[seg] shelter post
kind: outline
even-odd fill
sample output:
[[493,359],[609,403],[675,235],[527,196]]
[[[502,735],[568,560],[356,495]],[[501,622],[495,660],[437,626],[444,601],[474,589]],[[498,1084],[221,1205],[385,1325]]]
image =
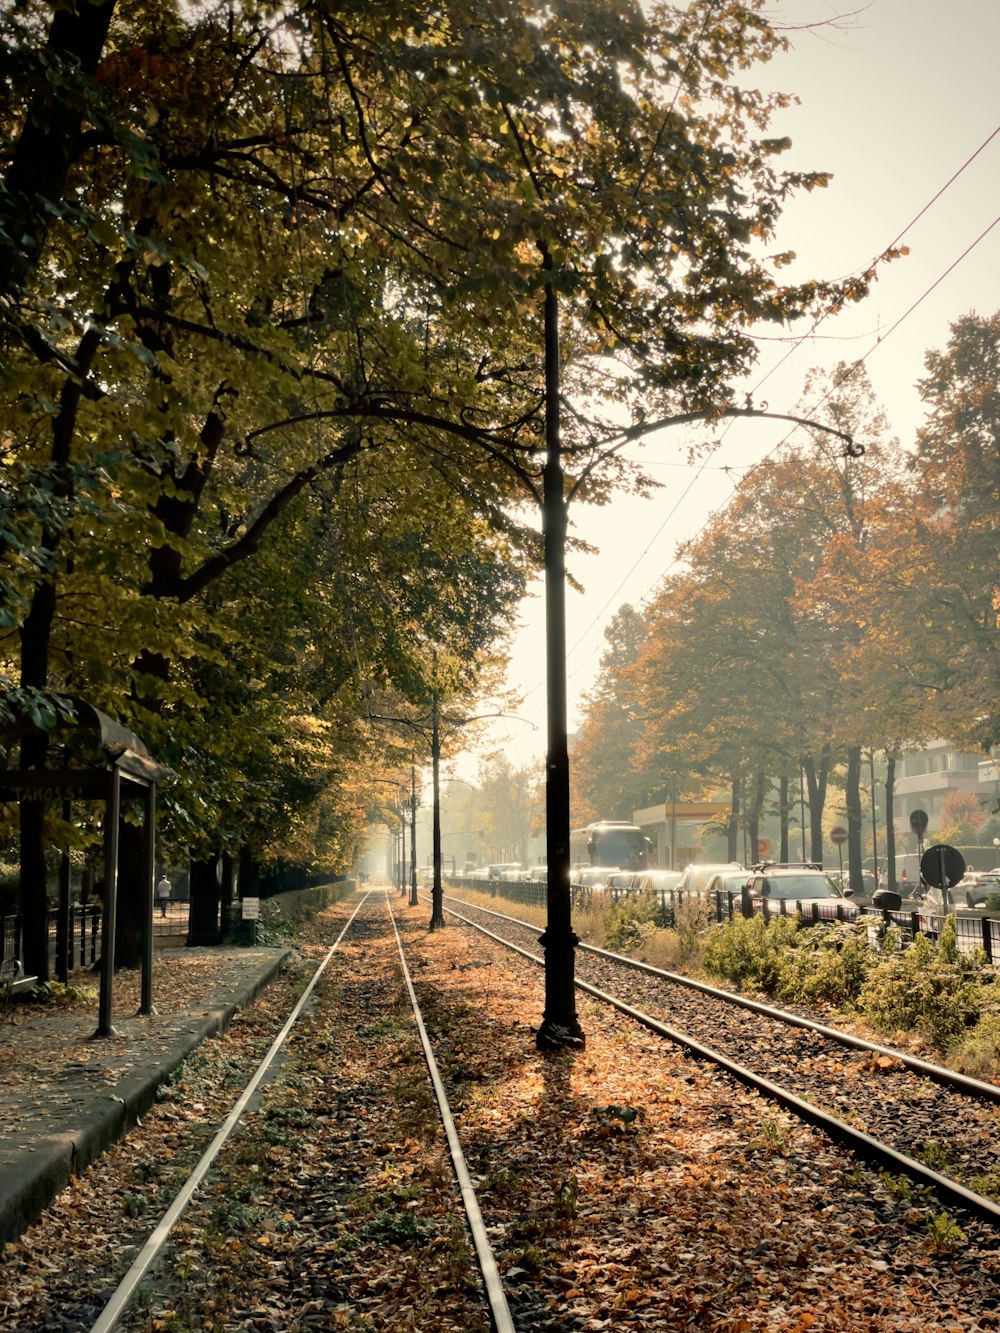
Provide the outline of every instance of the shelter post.
[[103,1038],[117,1035],[112,1023],[115,937],[117,894],[121,775],[117,765],[112,764],[108,770],[107,785],[104,875],[102,948],[98,1027],[93,1036]]

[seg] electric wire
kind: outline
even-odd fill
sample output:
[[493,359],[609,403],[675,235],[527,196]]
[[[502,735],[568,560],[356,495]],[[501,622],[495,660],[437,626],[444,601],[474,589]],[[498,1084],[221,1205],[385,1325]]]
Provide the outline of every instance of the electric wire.
[[[878,335],[874,344],[845,370],[806,411],[812,416],[916,310],[928,297],[1000,223],[998,215],[884,332]],[[639,565],[670,522],[711,459],[715,457],[733,423],[729,422],[725,427],[720,438],[701,462],[691,481],[674,503],[654,535],[568,652],[572,657],[589,636]],[[999,125],[913,218],[887,248],[893,248],[1000,132]],[[728,505],[739,484],[734,483],[725,499],[712,510],[690,540],[696,540]],[[752,466],[756,467],[766,462],[801,428],[795,424]],[[568,680],[578,675],[604,645],[596,644],[568,673]],[[807,335],[794,345],[755,387],[755,391],[811,335]],[[676,556],[655,579],[654,586],[658,585],[677,561]],[[543,679],[526,692],[528,698],[544,685]]]

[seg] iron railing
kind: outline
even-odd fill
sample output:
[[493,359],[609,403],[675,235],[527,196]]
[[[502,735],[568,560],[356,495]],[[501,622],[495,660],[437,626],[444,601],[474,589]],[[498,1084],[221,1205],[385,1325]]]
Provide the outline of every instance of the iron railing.
[[[889,910],[838,899],[826,903],[752,897],[745,903],[741,894],[728,891],[710,895],[666,888],[652,891],[657,897],[659,925],[675,927],[678,913],[686,903],[706,909],[709,920],[721,923],[742,915],[761,915],[768,919],[778,916],[800,916],[807,925],[867,918],[872,925],[896,926],[905,942],[923,935],[934,941],[939,937],[946,915],[922,910]],[[1000,918],[956,915],[954,919],[959,952],[967,955],[981,948],[992,965],[1000,964]],[[546,885],[538,881],[511,881],[449,876],[448,883],[512,902],[543,906],[546,902]],[[616,902],[637,894],[640,890],[630,887],[595,888],[573,885],[571,889],[573,908],[583,908],[603,901]]]

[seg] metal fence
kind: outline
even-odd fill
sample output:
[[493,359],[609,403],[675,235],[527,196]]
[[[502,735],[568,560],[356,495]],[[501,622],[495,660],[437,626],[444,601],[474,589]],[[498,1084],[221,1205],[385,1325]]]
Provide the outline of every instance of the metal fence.
[[[721,923],[746,915],[762,915],[766,921],[776,916],[801,916],[806,924],[867,919],[871,925],[895,926],[905,942],[923,935],[934,941],[939,938],[946,916],[922,910],[892,911],[843,900],[831,900],[829,904],[814,901],[806,904],[791,900],[770,900],[759,897],[744,901],[741,894],[729,892],[712,895],[685,893],[675,888],[656,891],[659,925],[666,927],[675,927],[678,913],[687,904],[705,910],[709,920]],[[967,955],[981,948],[992,965],[1000,964],[1000,918],[957,915],[954,918],[959,952]],[[454,877],[448,883],[512,902],[543,906],[546,902],[547,885],[536,881],[488,881],[480,878]],[[570,887],[573,909],[620,901],[637,894],[638,890],[630,888],[589,888],[576,885]]]
[[[54,913],[49,928],[49,958],[53,975],[61,975],[59,965],[61,952],[65,950],[65,974],[95,965],[100,960],[103,919],[101,909],[93,905],[83,906],[75,904],[69,908],[65,944]],[[154,910],[153,929],[154,947],[185,939],[188,931],[189,902],[168,902],[166,913],[162,915],[158,906]],[[0,930],[3,958],[23,958],[22,923],[20,913],[0,917]]]

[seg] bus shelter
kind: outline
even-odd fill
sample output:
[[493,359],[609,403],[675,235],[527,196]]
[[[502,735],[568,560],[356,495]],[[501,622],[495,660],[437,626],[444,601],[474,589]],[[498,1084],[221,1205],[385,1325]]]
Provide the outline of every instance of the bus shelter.
[[[96,732],[97,751],[105,758],[102,767],[0,770],[0,802],[60,802],[104,801],[103,836],[104,891],[103,908],[100,992],[97,1037],[113,1036],[113,984],[119,860],[119,829],[124,794],[141,795],[143,810],[142,879],[141,1014],[154,1014],[152,980],[156,787],[170,772],[155,761],[136,733],[84,700],[63,696],[57,701],[73,720],[57,723],[56,732],[69,728]],[[20,716],[0,728],[0,747],[9,754],[11,748],[29,734],[43,730],[33,718]]]

